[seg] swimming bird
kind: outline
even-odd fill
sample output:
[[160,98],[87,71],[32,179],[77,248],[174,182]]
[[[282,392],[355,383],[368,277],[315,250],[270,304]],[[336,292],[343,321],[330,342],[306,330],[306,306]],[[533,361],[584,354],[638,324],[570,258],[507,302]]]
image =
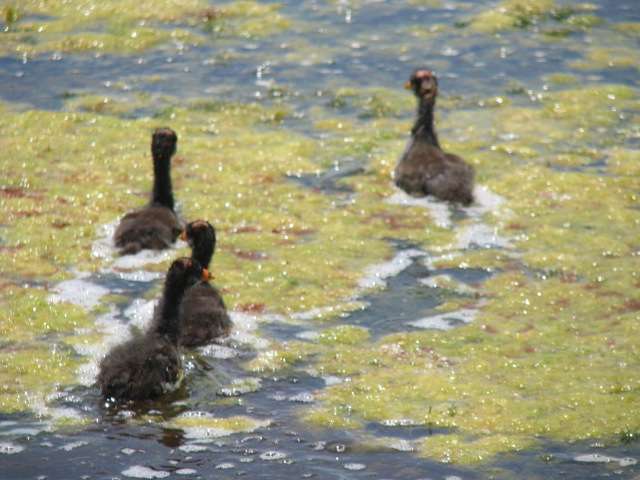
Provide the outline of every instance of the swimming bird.
[[404,88],[412,89],[418,100],[417,118],[411,131],[411,138],[394,171],[394,180],[396,185],[412,196],[426,196],[431,195],[442,200],[468,205],[473,202],[474,168],[458,156],[442,151],[434,127],[434,110],[438,89],[438,82],[436,77],[430,70],[422,68],[414,71]]
[[133,254],[145,249],[162,250],[170,247],[176,240],[182,229],[182,224],[174,211],[174,200],[170,172],[170,161],[176,150],[177,138],[176,133],[168,128],[160,128],[155,130],[152,136],[151,148],[154,168],[154,181],[151,201],[146,207],[127,213],[121,220],[114,234],[114,241],[121,254]]
[[196,261],[190,258],[179,258],[173,262],[166,276],[162,297],[155,310],[152,326],[147,332],[138,335],[128,341],[113,348],[100,363],[97,383],[104,398],[118,401],[154,399],[173,389],[180,378],[181,370],[181,362],[178,348],[180,332],[179,309],[186,290],[203,278],[208,278],[208,272]]
[[[228,314],[220,292],[208,281],[202,280],[188,289],[181,304],[180,313],[181,328],[180,343],[185,346],[191,347],[204,345],[216,338],[228,335],[232,327],[232,322]],[[200,263],[203,267],[208,268],[215,250],[216,240],[216,233],[214,228],[208,221],[198,220],[188,224],[180,237],[188,242],[192,249],[192,258]]]

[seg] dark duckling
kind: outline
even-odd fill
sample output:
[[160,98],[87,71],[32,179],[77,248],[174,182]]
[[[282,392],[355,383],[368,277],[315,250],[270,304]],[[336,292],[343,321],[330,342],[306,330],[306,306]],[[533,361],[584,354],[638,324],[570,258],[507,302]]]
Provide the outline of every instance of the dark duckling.
[[417,69],[411,76],[404,88],[412,89],[418,100],[417,118],[411,132],[411,138],[395,169],[394,180],[396,185],[412,196],[422,196],[431,195],[442,200],[468,205],[473,202],[474,169],[457,155],[442,152],[434,127],[434,119],[433,112],[438,91],[438,82],[436,76],[428,69]]
[[145,249],[162,250],[170,247],[176,240],[182,229],[182,224],[174,211],[174,201],[170,173],[170,161],[176,150],[177,138],[176,133],[168,128],[159,128],[154,131],[151,146],[154,168],[154,183],[151,201],[147,207],[125,214],[117,228],[114,236],[115,244],[122,254],[133,254]]
[[178,339],[180,334],[179,307],[186,290],[203,278],[208,278],[208,272],[195,260],[188,258],[181,258],[174,261],[168,271],[165,282],[163,295],[154,313],[153,327],[145,333],[113,348],[100,363],[97,383],[104,397],[118,401],[154,399],[171,390],[180,377],[181,361],[178,349]]
[[[185,346],[192,347],[201,346],[209,343],[216,338],[229,335],[232,327],[232,323],[221,295],[217,289],[208,282],[203,280],[188,289],[184,297],[180,310],[181,328],[180,343]],[[198,262],[204,267],[208,268],[215,250],[216,240],[215,228],[208,221],[198,220],[188,224],[181,237],[184,240],[188,242],[192,249],[192,258]]]

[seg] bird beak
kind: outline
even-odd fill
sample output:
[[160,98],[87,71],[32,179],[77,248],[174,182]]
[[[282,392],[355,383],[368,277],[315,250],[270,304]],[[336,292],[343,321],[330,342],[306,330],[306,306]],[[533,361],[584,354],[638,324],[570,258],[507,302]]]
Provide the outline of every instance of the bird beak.
[[204,268],[202,270],[201,280],[206,282],[207,281],[211,278],[211,274],[209,273],[208,269]]
[[187,242],[187,235],[186,230],[183,230],[181,233],[179,238],[183,241]]
[[404,88],[408,90],[412,89],[412,85],[410,81],[406,81],[404,85]]

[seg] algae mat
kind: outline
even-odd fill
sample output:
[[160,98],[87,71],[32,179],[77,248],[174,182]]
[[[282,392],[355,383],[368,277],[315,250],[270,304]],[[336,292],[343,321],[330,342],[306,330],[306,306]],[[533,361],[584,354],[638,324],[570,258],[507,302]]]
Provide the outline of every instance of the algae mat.
[[[325,386],[289,396],[296,406],[285,420],[299,428],[349,432],[374,451],[389,443],[387,436],[371,434],[371,426],[425,428],[398,448],[441,463],[492,465],[515,452],[544,449],[548,442],[597,442],[612,447],[634,442],[640,430],[638,245],[640,184],[637,122],[640,104],[637,83],[624,80],[638,39],[635,24],[608,17],[598,5],[557,4],[545,1],[458,5],[451,17],[442,5],[384,6],[400,20],[388,34],[411,59],[395,66],[402,79],[371,68],[372,85],[350,67],[362,55],[376,65],[394,57],[388,44],[355,27],[347,33],[331,20],[325,25],[329,34],[343,33],[349,42],[318,49],[309,42],[289,43],[292,34],[325,35],[308,21],[309,11],[250,2],[228,3],[216,10],[198,1],[150,11],[144,3],[114,21],[119,2],[75,13],[68,3],[5,5],[4,54],[20,56],[150,53],[182,51],[185,56],[226,48],[223,63],[253,72],[246,92],[227,100],[204,98],[187,89],[181,96],[151,89],[165,81],[165,73],[104,88],[90,85],[62,97],[63,111],[50,111],[10,102],[1,104],[1,220],[0,412],[13,418],[28,414],[50,422],[47,428],[80,431],[101,416],[91,382],[95,349],[129,329],[112,319],[133,300],[152,300],[171,257],[187,253],[184,245],[144,266],[145,288],[135,292],[89,283],[108,274],[131,279],[141,270],[100,252],[105,226],[146,201],[150,180],[149,136],[155,126],[172,126],[180,138],[172,172],[181,214],[188,219],[207,218],[217,226],[219,243],[212,269],[240,326],[237,338],[215,351],[216,358],[235,358],[215,401],[204,401],[212,385],[200,377],[199,354],[191,354],[185,394],[161,407],[162,415],[137,413],[131,425],[150,424],[202,440],[268,428],[272,420],[237,410],[244,395],[259,395],[272,376],[305,375],[325,379]],[[390,174],[406,139],[414,103],[399,87],[416,56],[414,40],[449,45],[434,61],[444,83],[437,120],[444,146],[475,164],[481,188],[476,206],[463,210],[404,198],[391,185]],[[349,325],[350,316],[367,308],[366,296],[385,290],[385,281],[414,262],[434,276],[414,286],[411,295],[437,292],[437,306],[422,319],[382,332],[370,324]],[[465,54],[478,61],[490,61],[492,48],[502,52],[504,37],[518,48],[566,52],[561,62],[543,72],[537,88],[520,77],[492,81],[446,78],[447,70],[456,71],[459,52],[474,42],[484,47]],[[316,21],[364,13],[364,5],[323,5],[314,10]],[[490,271],[490,279],[467,286],[437,271]],[[338,63],[348,73],[322,82],[305,68]],[[68,285],[94,289],[95,300],[71,301],[60,292]],[[427,30],[405,15],[406,9],[437,17]],[[272,335],[261,321],[304,331],[299,335]],[[616,46],[604,53],[598,43],[577,44],[582,34]],[[80,408],[61,407],[78,390]],[[285,53],[266,63],[260,57],[271,49]],[[220,77],[219,92],[231,91],[234,82]],[[224,419],[214,413],[230,407]]]

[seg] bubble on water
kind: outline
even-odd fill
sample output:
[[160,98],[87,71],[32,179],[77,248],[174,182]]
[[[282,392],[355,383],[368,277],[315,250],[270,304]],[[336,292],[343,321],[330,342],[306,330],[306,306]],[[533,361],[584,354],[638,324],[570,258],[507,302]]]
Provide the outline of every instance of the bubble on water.
[[197,473],[197,470],[189,468],[183,468],[175,471],[176,474],[179,475],[193,475]]
[[187,453],[191,453],[207,451],[208,447],[203,445],[195,444],[187,444],[180,446],[179,449],[180,450]]
[[445,477],[445,480],[462,480],[462,478],[458,476],[452,475]]
[[121,472],[125,476],[132,478],[153,479],[161,478],[165,478],[169,476],[171,472],[156,470],[143,466],[139,465],[135,465]]
[[9,455],[16,454],[22,452],[24,449],[24,447],[12,443],[6,442],[0,442],[0,454],[4,454]]
[[386,202],[391,204],[407,206],[416,206],[424,208],[428,210],[435,224],[440,227],[450,229],[453,224],[451,216],[451,211],[448,204],[434,199],[430,197],[413,197],[396,187],[396,193],[387,198]]
[[286,453],[273,450],[274,451],[266,451],[259,455],[259,458],[266,461],[274,461],[281,460],[287,457]]
[[255,459],[251,457],[248,457],[244,456],[246,457],[242,457],[238,460],[242,463],[252,463],[256,460]]
[[371,265],[366,268],[363,276],[358,282],[359,287],[363,289],[367,289],[379,287],[384,287],[386,283],[385,279],[397,275],[411,265],[414,258],[427,255],[423,251],[415,249],[407,249],[397,253],[390,261],[378,264]]
[[345,469],[353,471],[358,471],[366,469],[366,465],[361,463],[347,463],[343,465]]
[[124,448],[120,450],[120,452],[128,456],[133,454],[137,452],[136,451],[135,449],[128,448]]
[[235,464],[230,462],[224,462],[226,463],[221,463],[215,466],[215,468],[221,470],[225,470],[235,468]]
[[297,394],[289,397],[288,400],[292,402],[303,403],[313,403],[315,400],[314,395],[309,392],[301,392]]
[[78,441],[67,444],[64,445],[58,448],[61,450],[63,450],[68,452],[82,446],[88,445],[88,442],[84,441]]
[[61,282],[57,284],[51,289],[53,293],[47,298],[51,303],[67,302],[79,306],[87,310],[91,310],[100,304],[100,299],[110,292],[107,288],[95,284],[87,280],[88,274],[84,273],[79,273],[77,278]]
[[478,309],[462,309],[454,311],[423,318],[419,320],[410,322],[408,324],[415,327],[425,329],[448,330],[460,325],[469,323],[473,321],[478,313]]
[[201,354],[212,358],[221,359],[229,359],[237,357],[240,353],[236,350],[232,348],[226,346],[215,344],[211,344],[204,347],[197,349]]

